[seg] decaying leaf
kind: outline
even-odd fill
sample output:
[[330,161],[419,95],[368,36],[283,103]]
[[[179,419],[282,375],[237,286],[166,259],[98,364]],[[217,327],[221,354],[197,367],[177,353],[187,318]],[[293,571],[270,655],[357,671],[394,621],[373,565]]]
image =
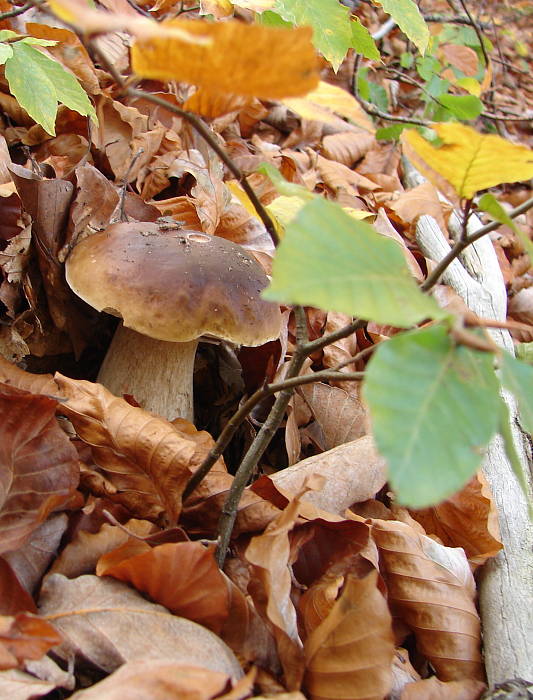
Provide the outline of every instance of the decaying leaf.
[[0,532],[2,536],[0,542],[0,551],[7,552],[18,548],[38,525],[45,520],[48,514],[65,503],[77,487],[79,476],[77,453],[65,434],[58,425],[55,416],[57,402],[51,398],[29,394],[0,383]]
[[236,679],[243,675],[239,664],[231,651],[217,636],[202,626],[171,614],[163,607],[147,601],[124,583],[112,579],[86,575],[71,581],[58,574],[53,574],[44,582],[39,601],[41,615],[47,620],[52,621],[66,639],[56,652],[64,658],[74,655],[80,659],[85,659],[108,673],[113,671],[127,661],[157,659],[170,659],[177,663],[195,666],[225,673]]
[[212,547],[207,548],[198,542],[165,543],[153,548],[147,546],[147,551],[128,558],[127,548],[123,555],[119,549],[108,553],[100,559],[96,571],[99,576],[109,576],[131,584],[139,591],[147,594],[151,600],[161,604],[175,614],[201,624],[219,634],[229,612],[229,593],[226,581],[217,565]]
[[448,549],[421,535],[405,524],[394,521],[374,520],[372,526],[373,537],[379,549],[383,575],[387,585],[389,601],[394,615],[401,617],[415,634],[419,651],[430,660],[440,680],[447,681],[468,679],[483,680],[484,673],[480,650],[480,622],[474,601],[475,585],[463,551],[459,549]]
[[377,587],[378,573],[373,571],[364,580],[349,576],[340,595],[327,616],[305,641],[306,670],[304,684],[312,700],[337,700],[342,697],[365,700],[381,700],[391,689],[394,646],[390,614],[385,599]]
[[31,614],[25,613],[19,613],[14,617],[0,616],[0,670],[19,667],[25,659],[39,659],[50,649],[62,642],[62,637],[50,622]]

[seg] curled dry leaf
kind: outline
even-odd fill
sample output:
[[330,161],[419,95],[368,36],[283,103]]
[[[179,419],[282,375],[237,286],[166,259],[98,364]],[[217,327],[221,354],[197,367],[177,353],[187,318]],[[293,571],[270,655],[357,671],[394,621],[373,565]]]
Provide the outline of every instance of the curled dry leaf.
[[24,588],[9,564],[3,557],[0,557],[0,615],[9,616],[25,611],[34,613],[37,612],[35,604],[29,592]]
[[39,602],[42,616],[53,621],[55,625],[64,635],[65,641],[56,651],[62,658],[79,657],[109,673],[128,661],[166,658],[182,664],[197,666],[225,673],[234,678],[242,677],[242,670],[231,650],[214,634],[202,626],[171,614],[163,607],[147,601],[125,584],[109,578],[99,578],[95,576],[83,576],[70,581],[57,573],[47,578],[43,586]]
[[57,552],[62,537],[67,527],[68,519],[65,513],[52,515],[33,532],[31,540],[27,540],[21,548],[5,554],[4,558],[10,565],[20,582],[28,592],[33,593],[39,584],[44,574],[48,569]]
[[324,453],[310,457],[269,477],[280,492],[288,496],[297,492],[301,487],[307,477],[317,473],[325,478],[324,486],[319,490],[306,493],[302,500],[311,502],[320,509],[341,515],[352,504],[370,499],[382,488],[386,481],[386,467],[384,459],[377,454],[371,437],[367,435],[352,442],[340,445]]
[[58,425],[55,416],[57,402],[48,397],[34,395],[0,384],[0,500],[0,551],[5,552],[17,549],[48,515],[67,501],[77,487],[79,475],[77,453],[66,435]]
[[[95,573],[97,561],[103,555],[124,544],[129,539],[129,535],[124,529],[108,524],[103,524],[99,531],[94,533],[83,530],[78,530],[73,538],[66,546],[55,560],[49,573],[58,573],[70,578],[75,578],[84,574],[91,574]],[[149,534],[155,527],[150,521],[132,519],[125,523],[125,528],[133,534],[143,537]]]
[[311,700],[337,700],[342,697],[357,700],[382,700],[392,686],[392,665],[394,650],[391,616],[385,600],[377,585],[378,575],[375,570],[363,579],[347,576],[342,592],[332,607],[328,615],[308,637],[304,646],[306,661],[304,684]]
[[478,472],[463,489],[441,503],[429,508],[410,511],[411,516],[424,527],[427,534],[437,536],[444,545],[451,547],[462,547],[471,563],[478,565],[482,564],[489,558],[495,556],[502,547],[500,537],[497,511],[487,482],[482,472]]
[[139,591],[145,593],[154,601],[161,604],[175,614],[201,624],[219,634],[229,611],[229,594],[227,582],[214,559],[214,547],[206,547],[198,542],[181,542],[163,544],[131,557],[121,558],[120,550],[115,550],[103,556],[98,562],[97,576],[111,576],[132,585]]
[[73,380],[58,374],[56,380],[64,396],[69,400],[61,407],[74,426],[80,438],[91,446],[94,460],[107,479],[119,492],[112,495],[112,499],[125,505],[135,514],[151,519],[164,516],[171,522],[176,522],[181,510],[181,494],[192,474],[190,467],[195,453],[194,442],[183,437],[170,423],[128,403],[114,396],[101,385],[85,381]]
[[339,445],[357,440],[367,433],[367,413],[365,407],[358,397],[348,394],[344,389],[319,382],[309,385],[303,385],[297,391],[305,400],[315,419],[320,436],[319,443],[324,450],[329,450]]
[[311,488],[321,488],[324,480],[317,476],[310,476],[284,510],[266,528],[263,534],[252,538],[245,552],[245,558],[251,566],[251,576],[248,589],[258,610],[272,630],[277,643],[280,660],[283,667],[286,687],[290,690],[297,690],[300,686],[304,669],[303,650],[297,627],[296,611],[290,597],[292,584],[289,568],[291,554],[289,536],[298,516],[300,500],[305,492]]
[[[226,674],[192,666],[185,666],[169,659],[153,659],[127,662],[111,675],[90,688],[78,691],[72,696],[72,700],[147,700],[168,700],[172,697],[187,700],[208,700],[221,697],[231,680]],[[243,692],[239,697],[243,698],[247,695]]]
[[62,637],[51,623],[34,615],[26,613],[19,613],[15,617],[5,616],[0,616],[0,670],[19,667],[25,659],[39,659],[53,647],[61,643]]
[[372,535],[379,549],[383,576],[387,585],[389,601],[393,614],[402,618],[415,634],[419,651],[431,662],[439,678],[444,681],[469,679],[484,680],[483,667],[480,649],[480,623],[474,602],[475,586],[464,553],[458,549],[447,549],[402,523],[395,521],[373,520],[372,525]]

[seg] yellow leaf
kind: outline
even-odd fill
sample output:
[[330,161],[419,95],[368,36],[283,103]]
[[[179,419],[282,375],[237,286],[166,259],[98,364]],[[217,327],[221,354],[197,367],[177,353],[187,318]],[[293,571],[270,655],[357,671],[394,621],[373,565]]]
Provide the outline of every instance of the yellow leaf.
[[307,94],[305,98],[285,99],[282,103],[305,119],[330,123],[339,121],[335,115],[347,118],[352,122],[367,131],[374,133],[374,127],[372,121],[359,105],[355,98],[347,91],[335,85],[320,81],[317,88]]
[[200,0],[200,15],[211,14],[217,19],[219,19],[233,15],[233,4],[228,0]]
[[142,77],[163,80],[178,80],[197,85],[211,92],[230,93],[267,99],[277,99],[305,94],[316,87],[319,77],[317,56],[312,44],[312,31],[310,27],[286,29],[249,25],[233,20],[217,23],[211,23],[195,20],[172,20],[160,23],[163,29],[178,28],[182,31],[212,41],[207,45],[190,44],[179,40],[155,37],[135,43],[130,51],[134,73]]
[[[415,156],[416,160],[415,164],[424,170],[424,164],[443,177],[451,184],[460,197],[470,199],[478,191],[504,183],[526,180],[533,177],[533,153],[527,147],[509,142],[499,136],[482,134],[467,126],[457,123],[439,123],[432,126],[442,141],[442,145],[438,147],[433,146],[414,130],[404,131],[402,135],[402,141],[408,152],[408,157]],[[427,178],[432,179],[430,173]]]
[[234,5],[242,8],[251,10],[260,13],[267,10],[273,10],[277,0],[232,0]]

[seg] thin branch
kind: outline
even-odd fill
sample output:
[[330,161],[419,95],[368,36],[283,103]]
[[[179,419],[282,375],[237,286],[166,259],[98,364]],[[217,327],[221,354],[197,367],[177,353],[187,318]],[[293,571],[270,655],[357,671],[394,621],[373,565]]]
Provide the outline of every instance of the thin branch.
[[[295,386],[316,381],[317,377],[326,378],[334,378],[338,381],[344,379],[361,379],[362,373],[352,373],[332,372],[326,369],[323,374],[319,372],[309,376],[297,377],[306,359],[314,350],[316,341],[304,345],[298,344],[290,364],[285,382],[285,388],[280,391],[267,419],[243,459],[236,474],[228,495],[223,507],[218,526],[219,540],[216,556],[220,567],[223,566],[237,513],[238,505],[244,489],[259,460],[279,427],[284,416]],[[342,331],[349,335],[355,330],[353,326],[360,327],[365,325],[365,321],[356,321],[335,334],[327,335],[328,341],[322,339],[327,344]],[[304,314],[302,309],[299,314]]]
[[[423,16],[425,21],[432,23],[455,24],[474,26],[474,24],[468,16],[450,16],[434,14],[424,14]],[[489,24],[478,22],[478,26],[485,30],[490,30],[491,26]]]
[[23,14],[36,5],[35,1],[31,0],[24,5],[20,7],[15,8],[12,10],[0,13],[0,21],[15,17]]
[[[493,221],[478,229],[478,230],[455,243],[447,255],[439,262],[431,273],[420,287],[421,290],[426,292],[436,285],[444,272],[466,247],[479,239],[483,236],[499,228],[502,224],[498,221]],[[508,216],[512,219],[529,210],[533,205],[533,196],[509,212]]]
[[133,88],[128,87],[124,90],[128,95],[144,99],[160,106],[180,116],[192,126],[203,138],[228,168],[244,189],[276,247],[280,242],[272,220],[255,193],[244,174],[227,154],[225,150],[218,142],[204,122],[195,114],[182,109],[153,94]]
[[209,145],[227,167],[241,185],[251,201],[259,217],[263,223],[275,246],[280,242],[272,220],[245,176],[219,143],[211,131],[197,115],[172,104],[161,98],[148,92],[127,86],[126,82],[107,58],[94,42],[90,42],[90,47],[97,56],[100,63],[111,75],[115,81],[123,90],[125,94],[152,102],[181,117],[191,125]]

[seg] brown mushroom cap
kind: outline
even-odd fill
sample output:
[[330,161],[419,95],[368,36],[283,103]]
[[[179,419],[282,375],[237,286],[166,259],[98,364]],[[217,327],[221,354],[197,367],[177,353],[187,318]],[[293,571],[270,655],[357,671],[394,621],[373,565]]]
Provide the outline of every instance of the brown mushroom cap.
[[156,223],[130,222],[110,225],[105,231],[86,238],[75,247],[66,262],[66,280],[75,293],[94,308],[122,317],[124,325],[152,338],[174,342],[190,341],[206,334],[242,345],[256,346],[278,337],[280,328],[280,307],[261,299],[260,292],[268,285],[268,278],[259,264],[240,246],[217,236],[175,228],[167,230]]

